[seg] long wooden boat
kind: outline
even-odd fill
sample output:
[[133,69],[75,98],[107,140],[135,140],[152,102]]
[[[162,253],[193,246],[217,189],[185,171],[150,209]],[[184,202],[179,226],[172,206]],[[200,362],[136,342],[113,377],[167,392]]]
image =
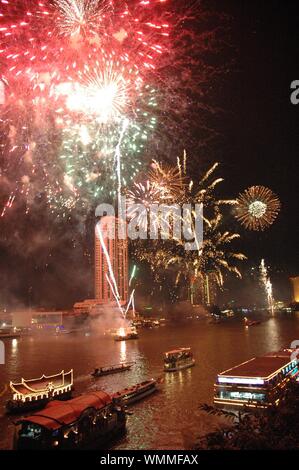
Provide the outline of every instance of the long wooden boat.
[[132,362],[130,363],[124,363],[116,365],[104,367],[102,367],[95,369],[93,373],[90,374],[95,378],[108,375],[127,371],[131,369],[134,363]]
[[126,428],[126,414],[123,405],[115,400],[109,395],[102,391],[97,391],[80,396],[66,402],[56,401],[51,402],[40,412],[22,419],[16,425],[14,444],[14,449],[21,450],[25,449],[48,450],[89,449],[98,448],[124,432]]
[[297,358],[292,356],[293,350],[289,349],[285,349],[280,351],[267,354],[263,356],[253,358],[227,370],[218,374],[214,389],[214,402],[217,407],[235,409],[243,407],[258,408],[266,408],[271,405],[275,405],[279,403],[281,394],[289,380],[293,379],[297,379],[299,372],[298,368],[299,362]]
[[261,324],[261,322],[257,320],[250,320],[246,317],[244,317],[244,323],[246,327],[253,326],[255,326]]
[[27,411],[44,407],[50,400],[57,399],[66,399],[71,398],[73,383],[73,369],[68,372],[61,371],[59,374],[48,376],[44,375],[37,379],[26,380],[22,378],[20,383],[16,383],[10,382],[10,388],[14,396],[6,403],[6,410],[10,413],[15,413]]
[[167,372],[172,372],[181,370],[195,366],[195,360],[192,353],[190,348],[179,348],[179,349],[171,351],[165,353],[164,362],[164,370]]
[[145,398],[158,390],[157,387],[157,381],[154,379],[152,379],[135,385],[129,388],[125,388],[125,389],[112,395],[116,399],[121,399],[125,405],[130,405],[139,401]]

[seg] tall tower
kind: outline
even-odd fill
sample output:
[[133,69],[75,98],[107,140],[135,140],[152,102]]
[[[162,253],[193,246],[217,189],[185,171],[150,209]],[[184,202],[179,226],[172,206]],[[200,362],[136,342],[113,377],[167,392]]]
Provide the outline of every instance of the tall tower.
[[293,290],[293,294],[292,301],[296,303],[299,303],[299,276],[295,277],[290,278],[292,284]]
[[212,272],[208,274],[204,274],[194,279],[191,286],[191,303],[195,305],[200,304],[206,306],[210,306],[216,304],[217,300],[217,282],[215,276]]
[[116,303],[116,296],[121,305],[128,303],[128,241],[125,229],[125,239],[119,239],[119,226],[126,223],[114,217],[110,216],[106,216],[101,219],[101,222],[97,224],[95,232],[95,298],[100,303],[107,304]]

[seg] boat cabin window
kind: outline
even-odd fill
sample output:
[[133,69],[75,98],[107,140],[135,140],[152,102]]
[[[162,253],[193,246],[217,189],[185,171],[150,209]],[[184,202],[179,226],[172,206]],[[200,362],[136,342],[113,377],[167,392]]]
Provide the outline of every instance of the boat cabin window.
[[251,400],[260,402],[265,400],[266,396],[264,393],[256,393],[244,392],[224,391],[220,391],[218,395],[221,399],[237,400],[242,401],[251,401]]
[[171,362],[184,359],[188,359],[192,357],[193,356],[191,352],[192,351],[186,350],[182,351],[179,351],[171,353],[167,353],[166,352],[164,361],[167,362]]

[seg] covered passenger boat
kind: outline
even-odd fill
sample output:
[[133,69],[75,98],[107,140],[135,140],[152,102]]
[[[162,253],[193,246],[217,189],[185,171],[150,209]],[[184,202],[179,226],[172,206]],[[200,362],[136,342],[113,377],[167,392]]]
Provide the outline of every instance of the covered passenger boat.
[[27,449],[49,450],[52,449],[91,449],[100,447],[125,431],[126,425],[126,415],[122,404],[103,391],[96,391],[64,402],[58,401],[52,401],[41,411],[36,413],[21,420],[16,424],[16,428],[14,442],[14,448],[18,450]]
[[237,409],[244,406],[258,408],[265,408],[279,403],[282,392],[290,379],[298,380],[298,360],[292,349],[285,349],[280,351],[269,353],[263,356],[253,358],[225,371],[218,374],[215,386],[214,403],[221,408],[228,408]]
[[28,411],[35,409],[41,408],[47,404],[51,399],[66,399],[71,398],[71,394],[73,385],[73,369],[68,372],[62,371],[58,374],[50,376],[43,375],[41,378],[27,380],[22,378],[20,383],[10,382],[10,388],[13,394],[13,398],[6,403],[6,408],[8,412],[13,413]]
[[97,368],[90,374],[95,378],[96,378],[112,374],[114,374],[127,371],[131,369],[134,363],[135,362],[126,362],[128,363],[123,363],[115,365]]
[[192,353],[190,348],[180,348],[175,350],[171,351],[165,353],[164,362],[164,370],[168,372],[178,371],[187,368],[191,367],[195,365],[195,361]]
[[157,386],[157,382],[154,378],[135,385],[131,387],[123,389],[124,390],[114,393],[113,397],[117,399],[121,399],[125,405],[130,405],[142,400],[152,394],[158,390]]

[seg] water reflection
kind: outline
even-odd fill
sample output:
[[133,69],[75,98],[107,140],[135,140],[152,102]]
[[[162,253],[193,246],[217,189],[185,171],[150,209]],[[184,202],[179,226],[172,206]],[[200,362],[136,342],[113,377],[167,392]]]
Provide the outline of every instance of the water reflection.
[[126,362],[127,360],[127,342],[125,341],[121,341],[120,344],[120,356],[121,362]]
[[17,339],[13,339],[12,342],[12,353],[15,354],[17,350],[18,345],[18,341]]
[[192,376],[193,368],[188,368],[190,369],[187,369],[175,372],[169,372],[165,373],[165,379],[164,381],[167,386],[175,386],[180,388],[180,389],[192,380]]

